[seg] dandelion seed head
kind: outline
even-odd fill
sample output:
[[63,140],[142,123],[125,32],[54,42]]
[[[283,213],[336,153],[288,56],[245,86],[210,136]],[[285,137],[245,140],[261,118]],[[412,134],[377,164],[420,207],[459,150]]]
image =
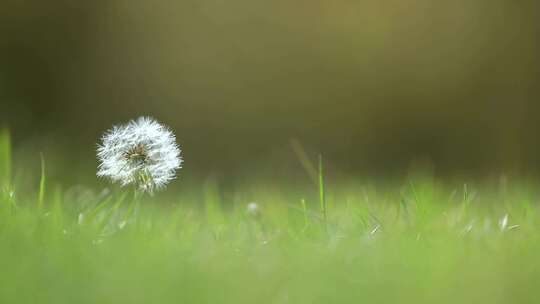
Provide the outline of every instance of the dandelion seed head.
[[115,126],[104,134],[97,150],[99,165],[97,175],[119,183],[123,186],[134,185],[140,190],[151,193],[156,189],[163,189],[176,175],[176,170],[181,168],[182,160],[180,156],[181,151],[176,142],[175,136],[167,127],[148,117],[142,117],[123,125]]

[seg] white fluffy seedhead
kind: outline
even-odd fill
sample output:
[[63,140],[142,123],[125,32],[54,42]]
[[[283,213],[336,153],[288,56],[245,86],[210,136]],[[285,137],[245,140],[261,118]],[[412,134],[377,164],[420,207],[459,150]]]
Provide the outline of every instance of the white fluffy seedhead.
[[167,127],[148,117],[142,117],[129,122],[125,125],[115,126],[104,134],[102,138],[102,143],[98,145],[97,154],[99,164],[97,176],[107,178],[114,182],[118,182],[123,186],[133,184],[140,190],[151,193],[156,189],[160,189],[164,187],[175,177],[177,169],[181,168],[182,160],[180,155],[181,151],[176,142],[175,136]]

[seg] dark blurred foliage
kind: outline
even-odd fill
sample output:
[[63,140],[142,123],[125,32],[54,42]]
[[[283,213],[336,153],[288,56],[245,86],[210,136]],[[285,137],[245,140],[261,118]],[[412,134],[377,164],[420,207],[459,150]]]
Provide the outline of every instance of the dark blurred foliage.
[[446,1],[418,0],[362,1],[340,0],[209,0],[159,1],[127,0],[71,1],[3,0],[0,5],[0,123],[12,129],[19,155],[52,149],[74,161],[93,160],[94,147],[100,133],[112,125],[140,115],[151,115],[168,124],[175,130],[185,151],[186,165],[194,174],[271,169],[285,172],[297,162],[290,146],[291,137],[297,139],[311,155],[321,152],[333,169],[350,174],[393,174],[408,170],[413,163],[427,164],[442,175],[463,174],[491,174],[500,172],[535,173],[540,169],[540,0],[466,0]]

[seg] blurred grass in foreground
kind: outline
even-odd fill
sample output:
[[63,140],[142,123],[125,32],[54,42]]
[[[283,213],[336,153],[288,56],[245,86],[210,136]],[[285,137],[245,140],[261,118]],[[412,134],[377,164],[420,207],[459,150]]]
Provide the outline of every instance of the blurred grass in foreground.
[[[0,303],[356,303],[364,301],[376,303],[533,303],[540,295],[536,285],[540,277],[538,221],[537,187],[525,183],[473,189],[467,185],[455,190],[428,178],[415,178],[402,187],[381,188],[367,185],[344,185],[327,193],[325,200],[326,222],[321,214],[318,200],[304,201],[296,194],[261,190],[257,195],[257,210],[246,209],[247,201],[241,197],[225,198],[214,182],[208,182],[188,193],[175,193],[164,196],[146,197],[137,205],[130,190],[105,190],[99,193],[80,188],[62,190],[45,187],[44,182],[32,192],[19,193],[16,186],[4,182],[0,198]],[[2,166],[10,165],[8,158],[9,139],[3,135],[0,140]],[[3,166],[0,172],[10,172]],[[195,199],[197,192],[203,199]],[[254,192],[246,186],[246,192]]]

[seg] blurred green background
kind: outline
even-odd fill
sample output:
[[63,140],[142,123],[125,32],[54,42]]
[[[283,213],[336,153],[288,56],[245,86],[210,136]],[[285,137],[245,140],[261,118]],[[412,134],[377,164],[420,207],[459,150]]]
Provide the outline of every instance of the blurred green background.
[[331,171],[350,176],[388,176],[406,172],[415,166],[432,168],[438,176],[462,175],[537,174],[540,168],[540,57],[540,2],[533,0],[467,0],[445,1],[419,0],[360,1],[342,0],[200,0],[166,1],[121,0],[73,1],[2,0],[0,6],[0,124],[12,130],[16,148],[15,158],[39,159],[36,154],[43,150],[48,157],[67,160],[71,171],[95,169],[95,146],[102,132],[112,125],[143,115],[151,115],[175,129],[186,160],[184,175],[248,176],[267,173],[271,176],[293,176],[302,169],[291,147],[291,139],[297,140],[311,157],[322,152]]

